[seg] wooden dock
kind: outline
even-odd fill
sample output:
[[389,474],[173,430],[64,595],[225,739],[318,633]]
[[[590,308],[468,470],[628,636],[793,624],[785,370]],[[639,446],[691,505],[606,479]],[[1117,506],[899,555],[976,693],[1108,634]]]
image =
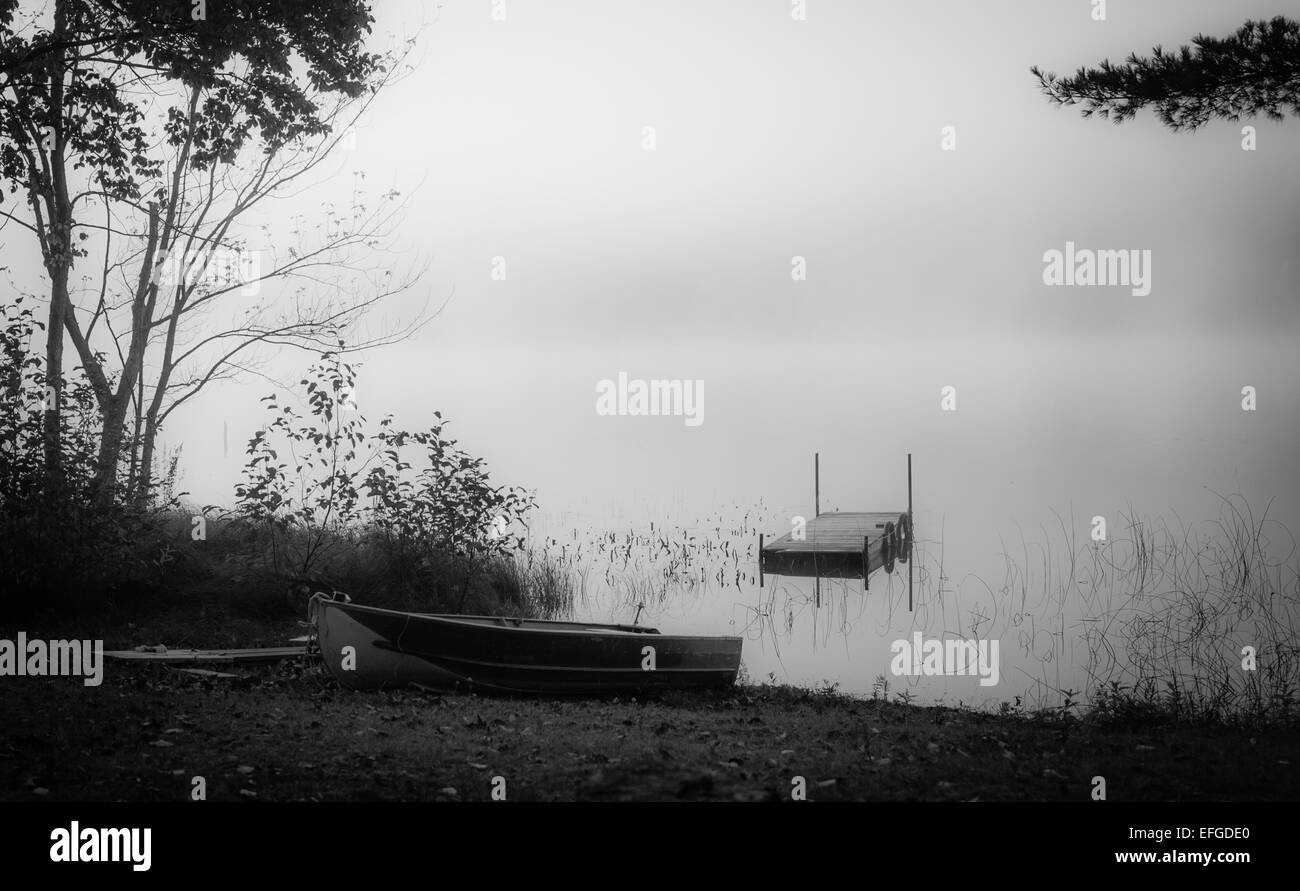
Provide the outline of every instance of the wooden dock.
[[769,542],[764,542],[760,549],[760,565],[762,573],[801,577],[867,578],[871,573],[884,567],[882,545],[887,523],[898,525],[900,517],[907,511],[886,512],[837,512],[822,514],[807,520],[801,540],[796,540],[794,531]]
[[913,573],[911,560],[915,535],[912,508],[912,455],[907,455],[907,510],[895,512],[836,512],[822,514],[820,510],[820,455],[814,453],[814,517],[785,535],[765,544],[763,533],[759,535],[759,586],[763,587],[765,574],[816,578],[815,603],[820,606],[820,581],[821,577],[862,578],[866,591],[872,572],[883,568],[892,573],[899,563],[907,566],[909,611],[913,609]]

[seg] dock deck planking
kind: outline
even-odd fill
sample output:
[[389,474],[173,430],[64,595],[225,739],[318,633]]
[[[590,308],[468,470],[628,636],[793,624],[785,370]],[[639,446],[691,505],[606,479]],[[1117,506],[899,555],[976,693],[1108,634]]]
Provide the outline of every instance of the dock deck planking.
[[[883,567],[881,544],[886,522],[897,523],[902,511],[886,512],[835,512],[822,514],[807,521],[803,540],[795,540],[792,532],[762,545],[760,556],[763,572],[796,577],[812,577],[816,576],[862,578]],[[866,552],[864,566],[864,543]]]

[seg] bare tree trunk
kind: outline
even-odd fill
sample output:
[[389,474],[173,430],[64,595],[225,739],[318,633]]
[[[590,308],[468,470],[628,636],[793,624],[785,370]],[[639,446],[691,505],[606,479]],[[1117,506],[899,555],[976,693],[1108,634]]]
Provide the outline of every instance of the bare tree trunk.
[[51,490],[56,489],[63,477],[61,435],[60,431],[63,385],[62,375],[64,322],[66,314],[69,265],[54,257],[50,264],[52,289],[47,332],[45,367],[46,386],[44,400],[43,437],[45,468],[47,487]]
[[163,400],[170,378],[174,345],[175,327],[169,327],[162,366],[154,390],[154,395],[145,413],[145,424],[141,463],[141,469],[137,491],[137,502],[142,506],[148,502],[153,482],[152,463]]
[[[189,104],[189,128],[173,172],[165,212],[154,202],[149,203],[149,226],[146,247],[133,301],[130,343],[116,392],[110,392],[101,368],[98,375],[106,383],[100,405],[104,424],[96,471],[95,488],[99,501],[110,501],[115,493],[126,414],[130,397],[143,373],[144,355],[147,349],[159,292],[158,264],[163,263],[174,246],[184,172],[189,159],[195,131],[196,113],[200,90],[196,87],[191,90]],[[92,354],[88,344],[81,351],[88,365]],[[149,479],[151,466],[145,462],[142,478]]]
[[138,504],[143,506],[147,503],[150,496],[153,479],[152,468],[156,437],[158,428],[156,412],[151,409],[145,420],[144,436],[141,451],[140,466],[137,480],[136,499]]
[[158,230],[159,214],[156,204],[151,204],[149,228],[143,262],[133,304],[130,344],[116,392],[111,389],[101,366],[89,359],[94,355],[79,328],[70,323],[70,329],[88,370],[96,381],[103,426],[94,482],[95,496],[100,503],[111,502],[115,494],[126,416],[132,393],[141,374],[158,287],[155,275],[155,264],[160,244],[164,257],[168,246],[165,233],[160,239]]
[[[50,191],[48,195],[49,225],[45,262],[51,281],[51,299],[47,332],[45,372],[46,380],[43,426],[43,442],[47,491],[54,491],[61,483],[63,477],[61,431],[60,427],[63,389],[63,348],[64,326],[69,305],[68,284],[73,257],[71,239],[72,219],[64,166],[64,139],[62,123],[63,83],[66,53],[61,49],[54,53],[49,69],[51,92],[51,108],[58,116],[49,161]],[[56,2],[53,38],[60,41],[67,32],[67,10],[65,2]]]
[[117,474],[121,456],[126,419],[129,400],[121,395],[116,395],[101,410],[104,425],[101,433],[100,446],[97,458],[97,469],[95,483],[97,494],[102,502],[112,501],[117,479]]
[[135,396],[133,403],[134,408],[133,417],[133,429],[130,448],[128,474],[126,489],[128,493],[135,493],[138,488],[139,463],[143,422],[143,401],[144,377],[142,373],[138,378]]

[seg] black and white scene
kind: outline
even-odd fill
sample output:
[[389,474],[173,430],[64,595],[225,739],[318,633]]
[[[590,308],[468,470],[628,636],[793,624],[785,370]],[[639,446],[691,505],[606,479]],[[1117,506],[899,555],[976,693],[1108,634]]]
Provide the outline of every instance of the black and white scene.
[[[287,0],[0,0],[0,799],[11,821],[60,803],[148,803],[272,810],[280,803],[435,802],[470,813],[506,802],[745,803],[887,802],[1258,803],[1300,800],[1300,4],[1293,0],[1043,0],[1039,2],[792,0]],[[147,840],[85,823],[45,828],[52,863],[117,859],[148,869]],[[1098,855],[1162,858],[1185,837],[1154,821]],[[1195,840],[1219,862],[1250,859],[1249,828],[1234,820]]]

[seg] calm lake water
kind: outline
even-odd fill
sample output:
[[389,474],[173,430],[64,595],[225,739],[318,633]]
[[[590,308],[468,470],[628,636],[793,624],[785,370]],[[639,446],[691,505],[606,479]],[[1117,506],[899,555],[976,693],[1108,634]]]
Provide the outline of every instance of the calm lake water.
[[[988,705],[1006,701],[1045,706],[1084,700],[1098,682],[1116,679],[1128,687],[1139,676],[1160,680],[1169,670],[1194,687],[1197,675],[1234,663],[1241,646],[1264,639],[1296,645],[1296,565],[1265,556],[1251,557],[1251,566],[1266,568],[1263,580],[1224,578],[1240,549],[1228,542],[1253,527],[1277,555],[1294,551],[1288,531],[1279,523],[1246,520],[1247,502],[1236,497],[1220,502],[1217,521],[1182,527],[1147,517],[1114,516],[1107,543],[1091,542],[1089,516],[1052,515],[1051,524],[1005,540],[1006,551],[985,551],[960,540],[961,526],[944,518],[930,526],[918,512],[919,539],[912,563],[915,602],[909,612],[907,565],[896,564],[894,573],[873,572],[868,590],[856,579],[766,576],[761,588],[757,576],[758,531],[771,537],[787,530],[781,513],[757,505],[747,511],[688,524],[668,520],[617,527],[579,524],[574,513],[536,523],[534,542],[570,570],[578,593],[577,616],[595,621],[632,621],[641,605],[640,621],[666,632],[740,635],[745,639],[743,665],[748,678],[814,687],[830,685],[854,694],[912,695],[920,701]],[[996,673],[949,665],[944,676],[900,675],[894,670],[896,640],[912,642],[918,632],[922,639],[996,641]],[[1267,596],[1273,590],[1288,598],[1285,610]]]
[[[744,668],[750,678],[813,686],[828,683],[867,696],[886,678],[890,694],[907,691],[922,701],[1059,704],[1071,690],[1076,700],[1107,678],[1129,685],[1140,676],[1189,686],[1239,664],[1242,645],[1294,654],[1300,626],[1296,580],[1297,476],[1294,469],[1296,404],[1286,385],[1296,361],[1259,344],[1249,374],[1277,400],[1267,414],[1242,412],[1232,370],[1249,344],[1198,353],[1206,359],[1196,364],[1151,362],[1169,349],[1110,353],[1100,379],[1069,374],[1069,367],[1089,368],[1086,345],[1058,350],[1057,366],[1034,376],[1027,367],[983,370],[981,387],[952,416],[908,410],[909,385],[873,398],[878,417],[907,418],[873,435],[868,419],[849,417],[832,435],[810,418],[821,447],[821,510],[905,510],[907,443],[913,442],[917,544],[914,611],[908,611],[906,568],[874,573],[867,592],[858,580],[822,580],[820,608],[815,605],[814,580],[768,576],[762,590],[757,583],[758,536],[788,533],[793,516],[812,516],[812,448],[802,455],[789,448],[791,430],[803,421],[795,404],[771,445],[759,440],[735,451],[729,463],[747,469],[785,503],[760,497],[744,503],[725,487],[716,492],[675,486],[672,471],[641,468],[646,484],[536,518],[534,540],[571,566],[583,595],[579,615],[597,621],[630,621],[643,601],[642,621],[670,632],[744,635]],[[999,640],[1000,681],[987,687],[974,676],[906,677],[891,673],[891,645],[918,632],[929,638]],[[1106,520],[1106,542],[1092,542],[1093,517]],[[1232,577],[1245,554],[1246,575]]]

